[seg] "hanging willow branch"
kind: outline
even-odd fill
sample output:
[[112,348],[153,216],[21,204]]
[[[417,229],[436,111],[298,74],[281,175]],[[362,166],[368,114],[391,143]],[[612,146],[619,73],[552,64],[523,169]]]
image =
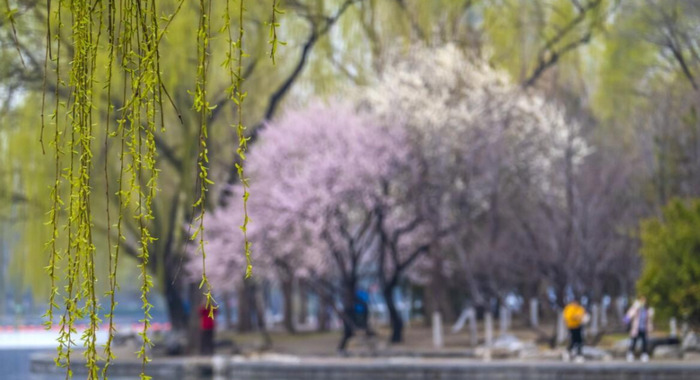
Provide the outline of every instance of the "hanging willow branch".
[[[109,257],[109,261],[108,265],[109,271],[108,277],[109,285],[109,289],[106,295],[110,299],[109,311],[106,316],[108,319],[108,336],[107,341],[104,346],[105,363],[103,367],[102,374],[103,378],[107,378],[107,371],[112,361],[115,357],[112,351],[112,344],[116,328],[114,322],[114,314],[116,303],[115,298],[117,287],[117,274],[116,270],[118,266],[119,252],[119,241],[117,241],[117,246],[113,250],[111,238],[111,227],[109,174],[109,155],[107,154],[109,149],[109,139],[111,135],[110,125],[112,114],[112,107],[108,104],[106,115],[106,123],[103,148],[105,152],[104,170],[105,186],[107,236],[107,253]],[[115,17],[116,11],[115,0],[108,0],[106,7],[102,12],[107,14],[107,20],[106,24],[108,41],[107,86],[106,89],[107,99],[112,99],[112,71],[115,59],[115,46],[116,42],[115,29]],[[120,168],[120,176],[118,180],[118,196],[121,200],[123,164]],[[119,220],[118,225],[121,226],[121,217],[123,210],[119,206]],[[122,149],[119,157],[123,157],[124,150],[122,144]],[[121,231],[119,227],[118,239],[121,239]]]
[[[245,5],[244,0],[240,0],[239,5],[239,22],[238,35],[236,40],[233,39],[234,32],[231,22],[231,16],[230,1],[227,0],[225,20],[223,30],[227,31],[229,48],[224,64],[229,70],[229,75],[231,83],[227,90],[229,97],[236,105],[238,119],[235,125],[237,136],[239,140],[239,145],[236,152],[242,163],[245,159],[245,155],[249,138],[245,136],[245,128],[242,117],[243,111],[243,103],[248,93],[242,90],[243,78],[243,60],[247,55],[243,48],[243,41],[245,31],[243,21],[244,21]],[[250,219],[248,215],[247,204],[249,196],[249,182],[245,176],[242,164],[236,162],[235,165],[239,179],[243,188],[243,201],[244,219],[240,228],[244,236],[244,250],[246,258],[246,279],[252,275],[252,263],[250,250],[251,244],[247,236],[247,227]],[[273,15],[276,5],[273,0]]]
[[[66,368],[66,379],[73,376],[72,357],[79,335],[82,342],[89,379],[107,378],[107,371],[114,358],[112,346],[115,330],[115,295],[118,289],[117,272],[124,234],[123,225],[129,217],[136,222],[138,241],[138,264],[143,315],[140,335],[142,343],[137,353],[142,362],[141,379],[150,379],[145,373],[151,341],[148,335],[151,322],[149,292],[153,286],[151,252],[156,237],[152,235],[153,203],[157,195],[158,167],[156,132],[165,128],[162,101],[165,87],[161,78],[159,44],[171,22],[183,6],[184,0],[179,0],[173,14],[163,18],[159,14],[155,0],[47,0],[44,92],[42,99],[40,143],[44,152],[44,130],[53,130],[51,146],[55,177],[51,190],[51,204],[47,222],[52,230],[46,246],[50,253],[46,270],[52,281],[45,326],[52,329],[56,316],[59,330],[56,364]],[[197,39],[197,69],[193,106],[199,117],[199,151],[197,161],[198,193],[193,206],[198,212],[195,219],[196,229],[191,239],[197,239],[204,265],[206,260],[204,234],[207,191],[212,182],[209,176],[208,125],[213,107],[209,103],[207,89],[211,30],[212,0],[200,0]],[[101,308],[96,288],[99,277],[95,264],[98,250],[93,241],[94,218],[93,213],[94,163],[94,147],[101,132],[105,159],[103,170],[107,238],[108,274],[107,278],[109,307],[105,308],[109,334],[101,358],[96,347]],[[236,155],[244,162],[248,139],[243,121],[243,103],[248,93],[243,90],[244,28],[245,0],[239,0],[237,38],[231,23],[231,0],[227,0],[224,26],[220,31],[227,33],[229,45],[225,65],[229,70],[231,85],[227,93],[236,106],[237,122],[233,123],[239,139]],[[244,190],[244,220],[240,228],[244,234],[247,278],[252,274],[252,268],[247,228],[250,221],[247,210],[249,184],[240,163],[235,167]],[[269,32],[270,56],[274,63],[279,42],[277,37],[278,15],[283,14],[277,0],[273,0]],[[117,170],[115,194],[110,193],[110,141],[116,141]],[[211,316],[216,304],[204,270],[201,284]],[[111,102],[113,92],[121,92],[121,106],[116,110]],[[50,70],[52,70],[53,106],[47,100]],[[88,320],[86,331],[77,332],[76,323],[83,320]],[[119,91],[111,85],[118,76],[124,81]],[[72,54],[67,63],[61,56],[67,51]],[[53,108],[47,121],[44,116],[47,107]],[[116,195],[115,208],[110,207],[110,197]],[[111,238],[113,220],[117,241]],[[106,73],[104,80],[97,75],[103,68]],[[95,99],[106,99],[106,109],[101,109],[103,102]],[[101,43],[106,45],[106,53],[101,50]],[[100,361],[105,364],[99,372]],[[14,32],[14,19],[10,16]]]
[[209,164],[208,151],[208,121],[213,108],[210,104],[207,97],[207,75],[209,60],[210,21],[211,9],[211,2],[206,0],[200,0],[200,16],[197,37],[198,54],[197,69],[197,79],[194,96],[194,109],[198,112],[200,125],[199,132],[198,176],[197,180],[199,195],[193,206],[198,212],[195,222],[196,226],[192,239],[197,239],[198,250],[202,258],[202,279],[198,288],[204,288],[205,306],[209,311],[209,316],[213,317],[216,304],[212,294],[212,288],[206,274],[206,256],[204,234],[204,223],[206,211],[206,197],[209,185],[214,183],[208,177]]
[[[139,264],[144,317],[141,335],[143,344],[138,354],[143,360],[144,369],[141,377],[146,380],[145,365],[148,361],[147,350],[151,343],[148,336],[151,316],[148,294],[152,286],[152,278],[148,271],[150,246],[154,240],[150,231],[150,221],[153,217],[151,206],[156,194],[157,175],[154,135],[156,129],[161,87],[158,59],[158,42],[164,32],[158,27],[155,1],[123,0],[117,10],[115,1],[59,0],[51,16],[52,1],[48,2],[46,65],[51,61],[56,76],[54,109],[51,117],[54,127],[53,142],[56,178],[51,192],[52,206],[49,212],[52,235],[47,245],[51,249],[48,270],[52,286],[46,318],[46,328],[52,327],[55,309],[60,309],[56,297],[63,293],[63,310],[59,323],[57,365],[66,367],[66,377],[72,377],[71,356],[75,346],[76,321],[88,319],[88,328],[81,334],[89,379],[98,379],[98,360],[96,334],[100,324],[95,261],[96,248],[93,242],[92,184],[93,142],[97,136],[94,98],[100,94],[98,87],[105,87],[108,100],[112,97],[112,72],[116,55],[120,56],[119,69],[124,78],[121,107],[116,131],[109,130],[113,106],[107,105],[104,135],[105,162],[104,173],[108,237],[107,252],[109,257],[108,296],[110,300],[109,311],[109,336],[104,349],[106,361],[102,373],[103,378],[113,358],[111,346],[115,329],[113,316],[115,307],[116,277],[124,216],[135,218],[139,226]],[[120,143],[118,187],[119,211],[117,230],[118,240],[113,249],[109,234],[110,227],[108,160],[109,138],[118,138]],[[70,71],[65,79],[61,59],[64,19],[70,16],[72,53]],[[107,77],[103,86],[97,86],[95,76],[99,55],[98,49],[103,31],[107,37],[108,50]],[[66,285],[62,293],[58,288],[58,279],[61,263],[65,264],[63,271]],[[62,250],[58,247],[59,230],[65,230],[66,249]],[[69,99],[61,100],[61,89],[68,89]],[[62,194],[66,192],[68,201],[64,205]],[[69,137],[62,134],[66,127]],[[51,56],[54,43],[56,54]],[[42,108],[47,105],[42,99]]]
[[[234,95],[233,99],[237,107],[238,122],[236,130],[239,141],[239,146],[236,151],[242,161],[245,160],[245,154],[247,150],[247,142],[249,138],[245,136],[245,127],[243,124],[243,110],[242,105],[248,93],[242,90],[242,84],[243,80],[242,73],[243,59],[246,55],[243,48],[244,24],[243,25],[245,11],[244,0],[240,0],[239,17],[239,33],[236,45],[238,49],[238,56],[235,80],[236,85],[233,93]],[[236,167],[243,189],[243,198],[244,220],[240,227],[244,236],[244,247],[246,259],[246,268],[245,277],[248,278],[252,275],[252,264],[250,248],[251,244],[247,236],[247,227],[250,219],[248,215],[247,204],[249,196],[249,185],[248,180],[245,176],[242,164],[236,163]],[[273,15],[275,11],[275,5],[273,0]]]
[[275,59],[278,45],[285,45],[286,43],[278,40],[277,29],[281,24],[277,21],[277,16],[286,13],[279,7],[278,0],[272,0],[272,8],[271,19],[269,23],[269,43],[271,46],[270,54],[270,58],[274,64],[276,63]]

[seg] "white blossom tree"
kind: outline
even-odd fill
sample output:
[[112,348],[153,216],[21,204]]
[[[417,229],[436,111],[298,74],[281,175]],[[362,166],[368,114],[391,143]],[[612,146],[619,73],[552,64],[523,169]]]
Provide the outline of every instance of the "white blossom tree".
[[[509,80],[507,74],[494,69],[477,57],[467,54],[452,45],[437,48],[418,46],[389,57],[387,66],[375,83],[357,92],[355,96],[360,107],[375,115],[385,124],[401,123],[406,127],[415,151],[421,155],[420,160],[424,165],[421,199],[427,203],[433,232],[448,231],[438,244],[431,244],[430,260],[422,260],[419,272],[442,276],[455,270],[449,267],[455,263],[476,303],[483,304],[491,297],[512,290],[518,283],[516,276],[529,276],[522,269],[514,265],[514,258],[547,253],[530,251],[511,245],[514,234],[521,233],[513,207],[519,202],[536,202],[534,194],[544,194],[551,203],[563,203],[567,195],[562,183],[565,174],[558,170],[568,157],[571,164],[577,166],[590,150],[581,135],[579,124],[567,118],[563,109],[539,96],[525,92]],[[444,277],[429,282],[444,286]],[[439,291],[430,295],[440,299]],[[401,254],[410,255],[411,250],[404,250]]]

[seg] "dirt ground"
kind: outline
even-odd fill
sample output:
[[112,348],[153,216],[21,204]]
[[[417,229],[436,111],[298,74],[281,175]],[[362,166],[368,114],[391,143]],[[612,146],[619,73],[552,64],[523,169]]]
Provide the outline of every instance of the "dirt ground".
[[[390,331],[387,326],[376,329],[378,335],[369,339],[363,332],[358,332],[350,341],[348,351],[354,353],[367,351],[374,352],[390,352],[394,354],[406,353],[445,355],[465,355],[476,348],[470,345],[471,339],[467,328],[453,334],[448,327],[443,330],[444,346],[439,349],[434,347],[432,337],[432,329],[421,324],[407,327],[404,332],[404,341],[399,344],[388,345]],[[291,334],[284,331],[277,330],[269,333],[273,344],[270,350],[279,353],[306,356],[318,356],[337,355],[337,347],[342,335],[342,331],[318,332],[302,332]],[[259,351],[263,346],[264,340],[261,333],[239,333],[232,331],[222,331],[217,334],[217,341],[233,341],[244,352],[250,352]],[[548,344],[542,340],[544,332],[553,333],[553,326],[543,326],[540,333],[532,329],[523,327],[509,330],[508,334],[514,335],[521,341],[535,342],[544,349],[549,349]],[[617,341],[624,338],[624,334],[606,335],[597,345],[604,348],[611,346]],[[479,325],[478,341],[483,344],[484,338],[483,326]],[[497,328],[494,332],[494,339],[500,335]]]

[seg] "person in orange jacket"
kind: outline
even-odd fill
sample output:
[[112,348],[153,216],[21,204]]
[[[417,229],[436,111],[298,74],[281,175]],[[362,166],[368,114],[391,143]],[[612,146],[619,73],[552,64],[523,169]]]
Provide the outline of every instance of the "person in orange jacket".
[[[576,346],[576,361],[583,361],[582,351],[583,345],[583,339],[582,328],[586,318],[586,311],[575,298],[568,304],[566,306],[563,311],[563,316],[564,322],[570,334],[570,341],[567,352],[570,355]],[[564,357],[568,359],[568,355]]]

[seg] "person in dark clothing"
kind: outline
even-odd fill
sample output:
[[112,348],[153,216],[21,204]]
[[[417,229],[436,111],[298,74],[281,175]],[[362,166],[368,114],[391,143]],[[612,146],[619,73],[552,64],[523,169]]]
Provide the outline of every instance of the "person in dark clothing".
[[347,344],[350,339],[354,334],[353,322],[351,320],[353,312],[344,311],[343,320],[343,336],[339,344],[338,349],[339,353],[345,353]]
[[200,350],[201,355],[210,356],[214,354],[214,349],[215,317],[218,311],[217,309],[213,309],[213,315],[210,315],[210,310],[204,305],[202,305],[199,310],[201,339]]
[[355,314],[355,323],[358,328],[363,329],[368,329],[369,300],[369,296],[368,292],[360,289],[356,292],[355,299],[355,304],[354,308]]
[[372,336],[375,334],[369,325],[369,293],[366,291],[361,289],[355,292],[353,307],[349,310],[344,310],[343,321],[343,336],[337,350],[342,353],[345,352],[347,344],[351,337],[354,336],[354,328],[365,329],[367,336]]

